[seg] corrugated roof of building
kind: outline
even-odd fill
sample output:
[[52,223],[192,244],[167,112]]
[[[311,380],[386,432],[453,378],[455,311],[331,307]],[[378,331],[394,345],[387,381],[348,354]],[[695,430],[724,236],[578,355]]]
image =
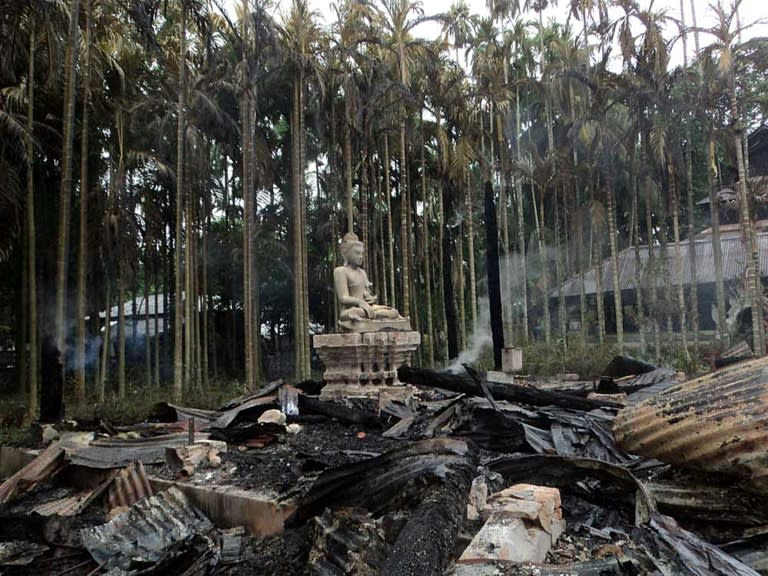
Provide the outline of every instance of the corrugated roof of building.
[[753,487],[764,493],[768,488],[768,450],[768,357],[740,363],[665,390],[636,405],[625,408],[617,416],[614,422],[614,435],[618,444],[628,452],[701,471],[723,472],[750,479]]
[[[669,283],[678,284],[682,278],[683,284],[691,284],[691,260],[689,256],[689,244],[687,240],[679,245],[653,246],[656,271],[656,285],[661,286]],[[620,290],[635,290],[638,285],[648,286],[653,276],[650,267],[648,246],[639,246],[640,266],[637,266],[635,248],[629,248],[618,253]],[[745,276],[746,252],[739,236],[721,238],[723,274],[724,281]],[[695,239],[696,261],[695,281],[700,284],[715,283],[714,253],[711,238]],[[768,233],[759,233],[757,237],[761,276],[768,276]],[[613,268],[610,259],[602,261],[602,284],[604,293],[613,292]],[[579,296],[580,290],[581,274],[567,280],[561,287],[565,296]],[[583,275],[586,294],[594,294],[596,290],[596,269],[593,267]],[[550,292],[550,297],[557,297],[560,289],[556,288]]]

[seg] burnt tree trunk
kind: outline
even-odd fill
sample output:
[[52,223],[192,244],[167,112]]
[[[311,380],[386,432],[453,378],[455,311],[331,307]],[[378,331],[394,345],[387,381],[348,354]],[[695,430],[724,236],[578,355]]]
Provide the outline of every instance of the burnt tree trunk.
[[450,227],[446,225],[446,221],[451,219],[454,207],[454,189],[446,178],[443,188],[443,193],[445,213],[449,218],[443,218],[444,233],[442,239],[442,267],[443,285],[448,351],[450,359],[456,358],[459,353],[458,337],[459,333],[458,319],[452,271],[453,233]]
[[[510,402],[528,404],[534,406],[542,406],[553,405],[571,409],[588,411],[599,408],[620,408],[624,405],[612,401],[583,398],[573,394],[540,389],[530,386],[523,386],[515,384],[498,384],[491,382],[485,382],[485,387],[495,400],[505,400]],[[468,374],[458,374],[404,366],[398,369],[398,378],[403,382],[416,385],[441,388],[447,390],[482,397],[486,395],[480,382]]]
[[498,230],[491,181],[485,181],[485,214],[486,236],[486,265],[487,271],[491,327],[493,347],[494,365],[494,370],[501,370],[501,360],[504,343],[500,282],[499,253],[498,244]]

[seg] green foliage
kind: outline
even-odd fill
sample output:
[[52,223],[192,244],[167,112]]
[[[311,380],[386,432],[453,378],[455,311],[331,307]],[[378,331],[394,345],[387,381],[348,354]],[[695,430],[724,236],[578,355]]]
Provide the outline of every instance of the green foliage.
[[[81,418],[85,420],[95,420],[102,419],[113,424],[129,424],[144,421],[148,418],[157,403],[168,401],[172,396],[172,390],[170,386],[165,386],[148,388],[143,385],[143,381],[128,382],[126,397],[121,400],[115,396],[101,405],[92,402],[82,414],[67,414],[67,417]],[[190,407],[215,410],[226,401],[243,394],[242,382],[231,380],[211,381],[207,389],[188,393],[183,405]]]
[[570,342],[566,350],[561,341],[554,341],[550,343],[539,342],[531,343],[523,348],[523,367],[525,373],[538,376],[551,376],[561,373],[577,373],[582,378],[588,378],[599,375],[605,367],[617,353],[616,344],[609,343],[601,344],[590,342],[577,338]]

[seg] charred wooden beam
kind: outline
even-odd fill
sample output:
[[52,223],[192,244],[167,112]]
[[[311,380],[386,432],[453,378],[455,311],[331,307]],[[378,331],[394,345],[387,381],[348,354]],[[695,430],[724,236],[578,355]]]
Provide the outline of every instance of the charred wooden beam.
[[[495,399],[538,406],[556,405],[560,407],[586,411],[602,408],[614,408],[619,409],[623,407],[620,403],[610,401],[589,399],[562,392],[556,392],[512,384],[501,384],[486,382],[488,389]],[[481,397],[485,397],[481,386],[469,374],[456,374],[406,366],[398,368],[398,377],[403,382],[421,386],[441,388],[452,391]]]
[[323,509],[341,506],[360,506],[372,511],[385,510],[393,499],[403,499],[403,489],[420,490],[427,483],[413,482],[417,478],[444,478],[451,475],[451,471],[469,465],[473,466],[471,451],[464,441],[447,438],[441,438],[418,442],[364,461],[352,463],[323,473],[297,505],[295,512],[287,521],[286,526],[299,525],[311,517],[320,514]]
[[342,404],[322,400],[309,396],[299,395],[299,406],[302,413],[312,413],[330,417],[353,424],[361,425],[376,428],[381,427],[381,419],[374,413],[348,407]]
[[445,571],[450,561],[457,533],[466,513],[467,503],[471,483],[473,467],[468,458],[459,466],[454,466],[450,475],[446,475],[442,482],[436,484],[423,498],[419,507],[414,511],[396,539],[391,552],[379,573],[382,576],[441,576]]

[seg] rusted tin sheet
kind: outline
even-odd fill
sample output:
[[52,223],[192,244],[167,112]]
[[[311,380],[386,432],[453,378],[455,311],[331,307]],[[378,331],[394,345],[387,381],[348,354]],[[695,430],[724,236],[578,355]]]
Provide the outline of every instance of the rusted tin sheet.
[[614,423],[614,434],[617,442],[624,450],[680,466],[698,470],[723,472],[751,480],[757,490],[768,493],[768,357],[734,365],[668,389],[638,404],[626,408],[619,413]]
[[13,475],[36,458],[40,452],[28,449],[4,445],[0,447],[0,478],[5,479]]
[[154,492],[147,478],[143,464],[140,462],[135,462],[116,473],[116,475],[107,492],[105,499],[110,510],[118,506],[129,507],[142,499],[152,496]]
[[104,479],[92,488],[80,491],[72,495],[56,500],[39,505],[33,509],[34,512],[43,516],[50,516],[54,515],[71,517],[79,514],[100,496],[110,486],[117,475],[119,471],[115,470],[109,472]]
[[194,507],[198,509],[220,528],[230,528],[242,526],[253,536],[262,537],[277,535],[283,532],[285,519],[296,509],[291,501],[280,501],[276,494],[246,490],[229,485],[219,485],[211,483],[204,485],[197,485],[187,482],[176,482],[158,478],[150,477],[150,482],[155,491],[159,492],[173,487],[184,493]]
[[64,449],[59,442],[54,442],[29,463],[0,485],[0,504],[5,504],[14,498],[31,490],[39,483],[54,475],[64,464]]
[[[183,445],[188,442],[188,433],[178,433],[146,438],[132,439],[118,439],[110,438],[94,440],[89,446],[67,449],[67,459],[71,464],[94,468],[106,469],[111,468],[122,468],[135,461],[139,461],[145,464],[156,464],[163,463],[165,458],[165,448]],[[208,439],[208,434],[196,434],[195,439],[196,443]]]

